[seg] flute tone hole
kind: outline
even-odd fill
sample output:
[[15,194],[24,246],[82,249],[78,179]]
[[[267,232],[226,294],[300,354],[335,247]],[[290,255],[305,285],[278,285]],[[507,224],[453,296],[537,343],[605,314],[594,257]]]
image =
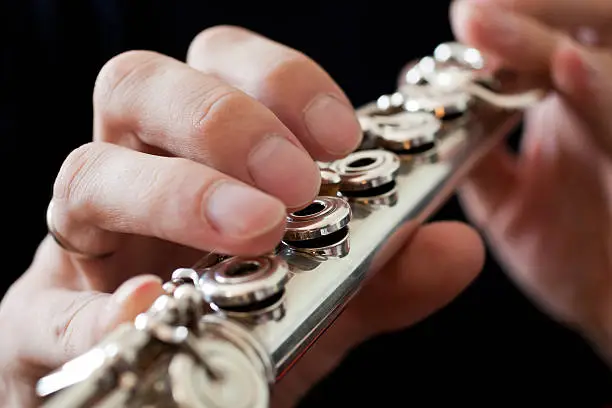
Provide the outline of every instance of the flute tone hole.
[[226,274],[228,277],[235,278],[248,276],[256,272],[260,269],[260,264],[256,262],[244,262],[239,264],[233,265],[227,269]]
[[348,167],[354,168],[365,167],[375,163],[376,159],[365,157],[367,158],[362,158],[354,161],[348,164]]
[[314,215],[319,213],[325,209],[325,205],[319,202],[314,202],[310,204],[310,205],[303,209],[292,213],[296,216],[301,216],[301,217]]

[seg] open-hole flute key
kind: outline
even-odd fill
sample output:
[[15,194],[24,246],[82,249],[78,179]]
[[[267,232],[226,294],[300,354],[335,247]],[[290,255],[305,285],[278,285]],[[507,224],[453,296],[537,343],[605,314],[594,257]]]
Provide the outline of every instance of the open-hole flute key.
[[249,408],[267,408],[271,390],[342,311],[366,278],[377,279],[369,271],[387,241],[400,225],[419,226],[450,196],[459,181],[481,157],[520,123],[522,111],[545,94],[539,89],[514,90],[514,84],[482,72],[482,57],[477,50],[451,42],[437,47],[430,56],[414,62],[402,70],[396,90],[356,110],[364,132],[363,145],[346,157],[332,163],[320,163],[323,181],[319,197],[306,208],[288,215],[286,235],[273,252],[256,257],[209,256],[193,267],[182,265],[164,288],[169,293],[158,300],[150,311],[138,317],[133,325],[123,327],[94,349],[41,379],[36,390],[50,408],[113,406]]

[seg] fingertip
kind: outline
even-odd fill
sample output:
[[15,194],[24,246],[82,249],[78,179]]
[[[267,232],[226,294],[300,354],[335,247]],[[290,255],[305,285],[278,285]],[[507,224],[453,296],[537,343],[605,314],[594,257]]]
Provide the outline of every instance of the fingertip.
[[448,268],[457,272],[450,275],[463,282],[466,280],[471,281],[480,271],[484,265],[485,255],[485,248],[483,240],[480,234],[471,226],[465,223],[456,221],[445,221],[429,224],[422,228],[421,232],[422,236],[418,238],[423,240],[423,245],[431,246],[431,251],[440,255],[447,262],[442,262],[440,270]]
[[[455,0],[452,4],[450,9],[451,25],[454,33],[458,40],[466,44],[472,45],[478,48],[487,43],[487,39],[491,34],[495,34],[496,25],[494,24],[498,21],[499,10],[495,7],[482,1],[474,0]],[[495,19],[492,23],[491,19]]]
[[479,274],[483,267],[485,254],[483,241],[478,233],[471,227],[466,224],[458,222],[436,222],[421,227],[410,242],[404,253],[399,272],[401,273],[397,287],[404,293],[404,297],[419,305],[418,309],[425,315],[447,304],[464,290]]
[[363,135],[362,129],[354,110],[344,97],[340,97],[334,94],[325,93],[317,96],[308,104],[304,111],[304,122],[310,136],[320,149],[313,149],[318,160],[329,161],[342,157],[352,152],[360,145]]
[[471,42],[472,36],[471,29],[472,31],[472,26],[471,22],[473,15],[473,9],[469,1],[463,0],[454,0],[451,5],[449,13],[450,17],[451,27],[456,38],[459,41],[467,44]]
[[155,300],[164,293],[162,286],[163,281],[160,277],[153,275],[139,275],[124,282],[110,297],[106,310],[106,316],[101,317],[103,331],[107,331],[123,323],[133,321],[137,315],[148,310]]
[[470,225],[460,222],[445,222],[455,236],[456,243],[455,254],[459,260],[458,265],[471,273],[475,277],[483,268],[486,254],[484,241],[480,233]]
[[586,87],[585,81],[588,75],[586,67],[584,63],[582,54],[586,51],[581,49],[581,45],[569,38],[567,38],[560,42],[552,58],[551,64],[552,68],[552,76],[553,82],[558,91],[564,94],[575,94]]
[[385,302],[393,304],[393,308],[380,323],[387,328],[397,328],[420,321],[448,304],[462,292],[478,275],[484,263],[484,244],[478,233],[472,228],[465,224],[457,222],[438,222],[424,225],[408,236],[403,248],[381,272],[381,276],[374,277],[371,284],[376,285],[385,296]]
[[207,193],[203,203],[202,213],[206,221],[222,239],[239,242],[252,240],[264,236],[270,232],[278,230],[285,221],[285,205],[277,198],[245,184],[227,180],[223,180],[211,188]]
[[272,135],[264,139],[250,154],[248,158],[248,168],[251,176],[257,186],[273,196],[279,198],[287,207],[296,207],[314,199],[320,184],[320,175],[319,168],[308,153],[283,137]]

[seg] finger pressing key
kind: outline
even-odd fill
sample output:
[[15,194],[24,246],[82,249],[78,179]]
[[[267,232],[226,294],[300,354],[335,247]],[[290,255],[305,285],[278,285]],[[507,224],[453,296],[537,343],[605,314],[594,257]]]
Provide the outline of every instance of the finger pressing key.
[[94,142],[79,148],[70,154],[62,166],[54,187],[54,225],[58,232],[81,251],[87,253],[111,253],[115,251],[124,233],[155,237],[202,250],[217,250],[224,253],[243,254],[257,254],[271,250],[282,237],[285,220],[285,206],[277,199],[257,189],[206,166],[186,159],[154,156],[106,143]]
[[289,128],[314,157],[319,160],[328,161],[339,158],[353,151],[359,144],[362,138],[362,132],[353,107],[344,93],[328,74],[314,61],[302,53],[242,28],[229,26],[219,26],[205,30],[196,37],[189,48],[188,63],[201,71],[217,76],[252,96],[273,111]]
[[119,55],[106,64],[99,74],[94,92],[95,127],[94,139],[115,143],[150,153],[151,147],[205,164],[230,176],[252,185],[278,198],[291,208],[306,205],[316,196],[320,182],[318,167],[290,130],[264,105],[214,76],[204,74],[174,59],[151,52],[134,51]]

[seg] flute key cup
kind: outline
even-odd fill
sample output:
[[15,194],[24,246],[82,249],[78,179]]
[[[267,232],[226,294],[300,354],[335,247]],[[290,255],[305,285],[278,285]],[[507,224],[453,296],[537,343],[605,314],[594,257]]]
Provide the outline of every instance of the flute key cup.
[[284,292],[285,286],[289,279],[289,267],[283,259],[273,256],[262,256],[258,257],[238,257],[230,258],[210,268],[199,280],[199,288],[204,299],[214,311],[224,314],[245,322],[259,323],[270,320],[278,320],[284,316]]
[[382,148],[400,154],[408,154],[410,155],[424,153],[434,148],[436,143],[436,138],[442,127],[441,121],[431,114],[422,112],[416,113],[404,112],[395,115],[372,117],[370,130],[376,139],[377,145]]
[[350,252],[349,232],[348,227],[352,217],[352,210],[347,201],[340,197],[320,196],[313,201],[308,207],[292,213],[287,216],[287,225],[283,243],[287,248],[297,252],[302,252],[317,256],[342,258]]
[[366,205],[394,205],[397,201],[397,191],[395,181],[400,169],[401,163],[400,158],[394,153],[384,150],[366,150],[355,152],[344,158],[333,163],[332,167],[341,177],[340,193],[350,201]]
[[[520,123],[522,111],[544,98],[547,90],[516,73],[487,75],[481,68],[485,65],[478,50],[455,43],[440,44],[431,56],[412,61],[401,73],[396,89],[356,110],[365,138],[357,151],[332,163],[318,163],[321,171],[320,195],[307,207],[287,215],[286,232],[273,253],[249,258],[209,253],[189,269],[178,269],[164,288],[168,294],[161,296],[147,312],[138,316],[127,333],[110,335],[110,340],[38,381],[37,395],[47,398],[45,408],[97,407],[102,397],[104,406],[152,406],[198,406],[266,408],[269,404],[269,386],[280,380],[328,328],[365,281],[378,252],[400,224],[424,222],[445,201],[473,164]],[[117,368],[131,375],[129,384],[117,380]]]

